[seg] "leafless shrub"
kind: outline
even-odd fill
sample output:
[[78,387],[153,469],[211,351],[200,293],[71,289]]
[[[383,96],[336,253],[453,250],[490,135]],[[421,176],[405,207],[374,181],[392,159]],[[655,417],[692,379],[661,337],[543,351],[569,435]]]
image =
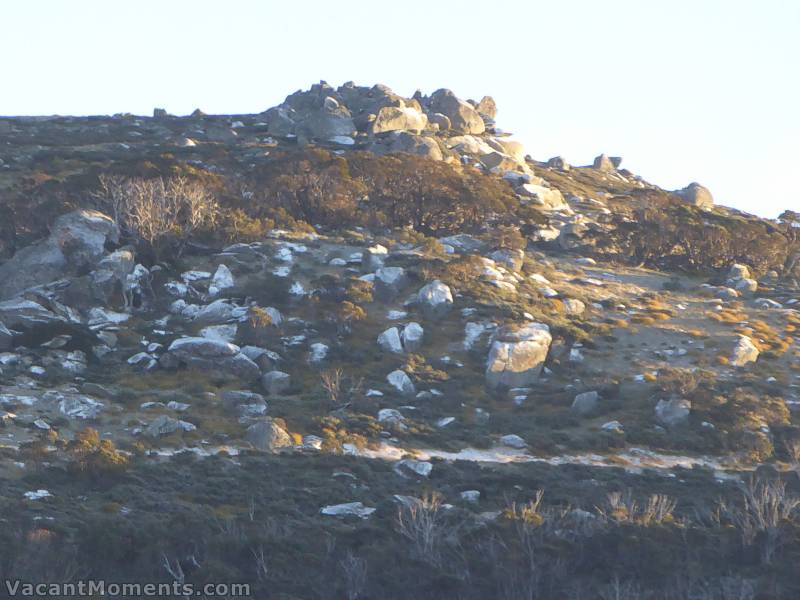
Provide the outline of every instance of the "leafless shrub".
[[252,549],[252,552],[255,563],[255,569],[257,580],[262,583],[267,581],[269,573],[269,567],[267,557],[263,546],[261,545],[257,548]]
[[348,600],[356,600],[361,597],[366,586],[367,570],[367,562],[362,558],[356,556],[351,551],[347,551],[346,555],[339,563],[340,570],[342,571],[345,583],[346,596]]
[[639,516],[639,523],[645,526],[660,524],[673,520],[673,513],[676,506],[676,502],[668,496],[660,494],[653,494],[648,499]]
[[[162,554],[162,565],[168,574],[171,576],[178,587],[182,587],[185,582],[185,573],[183,570],[180,560],[176,558],[174,562],[169,559],[166,554]],[[186,600],[189,596],[183,596]]]
[[800,469],[800,440],[794,439],[796,440],[789,440],[785,442],[785,450],[794,469]]
[[519,556],[515,548],[499,536],[494,536],[480,548],[481,554],[487,555],[492,566],[497,592],[496,596],[503,600],[533,600],[537,598],[543,575],[542,569],[537,561],[527,561],[521,562],[515,559]]
[[616,576],[613,581],[599,590],[599,597],[603,600],[642,600],[647,597],[643,592],[639,584],[633,581],[622,581]]
[[338,368],[321,372],[320,375],[322,386],[326,393],[331,404],[337,407],[341,396],[342,388],[343,370]]
[[157,255],[163,245],[172,240],[184,242],[199,229],[214,227],[220,215],[219,205],[208,188],[200,183],[181,177],[147,179],[139,178],[129,179],[102,175],[100,179],[100,189],[94,195],[114,217],[117,222],[126,233],[147,243]]
[[336,409],[346,407],[361,391],[363,384],[363,379],[355,379],[347,377],[342,370],[337,368],[324,371],[320,373],[321,384],[325,392],[332,407]]
[[722,503],[721,507],[724,514],[740,531],[744,546],[760,545],[761,560],[765,564],[769,564],[784,542],[786,524],[792,520],[800,503],[800,499],[787,493],[785,483],[780,480],[751,479],[742,489],[742,505],[735,506]]
[[676,504],[674,500],[668,496],[659,494],[652,494],[644,505],[640,505],[633,497],[630,490],[623,492],[613,492],[608,494],[605,507],[598,507],[597,510],[601,517],[607,521],[633,523],[644,526],[659,525],[670,522],[674,519],[673,514]]
[[425,494],[419,501],[407,506],[403,506],[398,510],[397,521],[398,532],[411,543],[414,554],[419,558],[437,566],[441,564],[441,553],[444,535],[444,528],[441,511],[442,502],[439,493]]

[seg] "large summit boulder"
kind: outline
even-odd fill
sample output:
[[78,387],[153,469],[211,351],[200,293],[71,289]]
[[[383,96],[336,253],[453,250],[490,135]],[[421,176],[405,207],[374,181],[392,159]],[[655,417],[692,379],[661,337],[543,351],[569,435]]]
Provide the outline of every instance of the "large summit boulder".
[[480,134],[485,132],[485,124],[479,113],[472,105],[457,98],[452,91],[445,89],[440,89],[433,93],[429,100],[429,105],[431,112],[444,114],[449,120],[452,131],[469,134]]
[[601,154],[595,158],[593,164],[593,168],[605,172],[615,172],[617,167],[612,159],[605,154]]
[[28,289],[47,284],[78,272],[91,270],[104,255],[106,242],[118,242],[119,232],[116,223],[109,217],[97,211],[81,209],[63,215],[56,219],[49,236],[45,240],[22,249],[0,267],[0,299],[10,298]]
[[268,124],[269,134],[284,136],[294,134],[309,139],[329,140],[341,136],[352,136],[356,134],[356,128],[350,111],[340,100],[341,98],[331,86],[324,82],[312,86],[309,90],[296,92],[287,97],[283,104],[268,111],[264,115]]
[[481,117],[485,120],[489,120],[493,121],[496,117],[497,111],[496,101],[490,96],[484,96],[477,104],[475,108]]
[[503,326],[494,334],[487,362],[486,375],[487,385],[491,388],[504,387],[508,388],[523,387],[535,382],[539,377],[549,350],[552,339],[548,326],[540,323],[528,323],[521,326]]
[[714,206],[714,202],[712,194],[708,189],[696,182],[692,182],[686,187],[675,192],[675,193],[687,203],[702,209],[709,209]]

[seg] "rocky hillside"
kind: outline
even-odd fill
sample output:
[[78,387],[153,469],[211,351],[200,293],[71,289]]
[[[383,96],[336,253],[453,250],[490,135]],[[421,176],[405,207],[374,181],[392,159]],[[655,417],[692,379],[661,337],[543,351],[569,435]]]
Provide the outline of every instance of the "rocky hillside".
[[788,211],[775,223],[714,205],[710,192],[696,183],[671,193],[621,168],[621,159],[599,155],[592,166],[572,166],[561,157],[538,162],[497,126],[494,100],[462,101],[447,89],[403,99],[386,87],[319,84],[258,115],[173,117],[158,109],[150,116],[0,118],[0,347],[0,503],[6,525],[0,546],[0,575],[31,580],[247,582],[254,598],[795,598],[800,592],[792,564],[800,555],[798,540],[800,361],[799,214]]

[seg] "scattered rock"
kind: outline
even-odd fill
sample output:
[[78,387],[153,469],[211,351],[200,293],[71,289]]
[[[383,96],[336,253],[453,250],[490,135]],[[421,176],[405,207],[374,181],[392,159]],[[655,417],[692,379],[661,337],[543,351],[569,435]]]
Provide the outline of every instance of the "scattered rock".
[[269,417],[265,417],[247,428],[245,439],[249,443],[257,450],[274,453],[282,448],[291,447],[293,444],[292,439],[286,429],[273,419]]
[[664,399],[659,400],[655,408],[656,419],[662,424],[669,427],[679,425],[687,421],[690,413],[692,404],[689,400],[677,398],[672,398],[668,400]]
[[191,423],[173,418],[166,415],[162,415],[150,423],[145,430],[145,434],[151,437],[155,438],[174,433],[179,431],[190,432],[195,430],[196,426]]
[[380,334],[377,339],[378,344],[384,351],[396,354],[402,354],[404,351],[399,331],[397,327],[391,327]]
[[158,360],[164,368],[177,368],[183,366],[187,368],[210,372],[218,373],[224,376],[233,376],[248,381],[255,381],[260,375],[260,370],[256,364],[241,352],[238,346],[219,339],[202,337],[189,337],[176,340],[170,345],[167,352]]
[[351,516],[365,519],[375,512],[375,508],[366,507],[360,502],[353,502],[326,506],[319,511],[322,515],[338,517],[346,517]]
[[527,443],[519,436],[515,434],[508,434],[500,437],[500,443],[505,446],[515,449],[527,449]]
[[743,366],[751,362],[754,362],[758,359],[760,352],[750,337],[743,335],[739,335],[730,360],[731,365],[739,367]]
[[402,329],[402,338],[403,347],[406,353],[417,352],[422,347],[424,332],[422,326],[415,322],[410,322]]
[[582,416],[589,414],[597,408],[599,397],[598,391],[588,391],[576,395],[572,404],[572,410]]
[[280,371],[270,371],[262,376],[261,381],[262,387],[267,391],[268,395],[273,396],[281,395],[289,389],[291,382],[290,374]]
[[544,364],[552,339],[548,326],[540,323],[529,323],[521,326],[506,326],[499,329],[494,335],[487,363],[486,376],[487,385],[491,388],[505,387],[509,388],[522,387],[535,382],[538,378]]
[[397,473],[406,476],[411,476],[428,477],[432,470],[433,465],[429,462],[412,459],[402,459],[395,464],[394,469]]
[[438,280],[434,280],[420,289],[417,295],[417,300],[418,304],[426,318],[433,319],[438,319],[444,317],[452,307],[453,303],[453,296],[450,287]]
[[407,374],[403,371],[398,369],[398,370],[393,371],[387,375],[387,380],[390,385],[403,396],[414,396],[416,392],[415,386]]

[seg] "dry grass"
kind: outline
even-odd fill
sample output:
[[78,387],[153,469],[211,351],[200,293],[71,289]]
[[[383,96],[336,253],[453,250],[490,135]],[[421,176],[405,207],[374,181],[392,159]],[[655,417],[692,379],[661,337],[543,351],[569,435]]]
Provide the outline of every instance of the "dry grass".
[[748,315],[745,313],[739,310],[731,308],[724,308],[718,311],[710,311],[706,312],[706,317],[719,323],[732,324],[737,324],[748,320]]

